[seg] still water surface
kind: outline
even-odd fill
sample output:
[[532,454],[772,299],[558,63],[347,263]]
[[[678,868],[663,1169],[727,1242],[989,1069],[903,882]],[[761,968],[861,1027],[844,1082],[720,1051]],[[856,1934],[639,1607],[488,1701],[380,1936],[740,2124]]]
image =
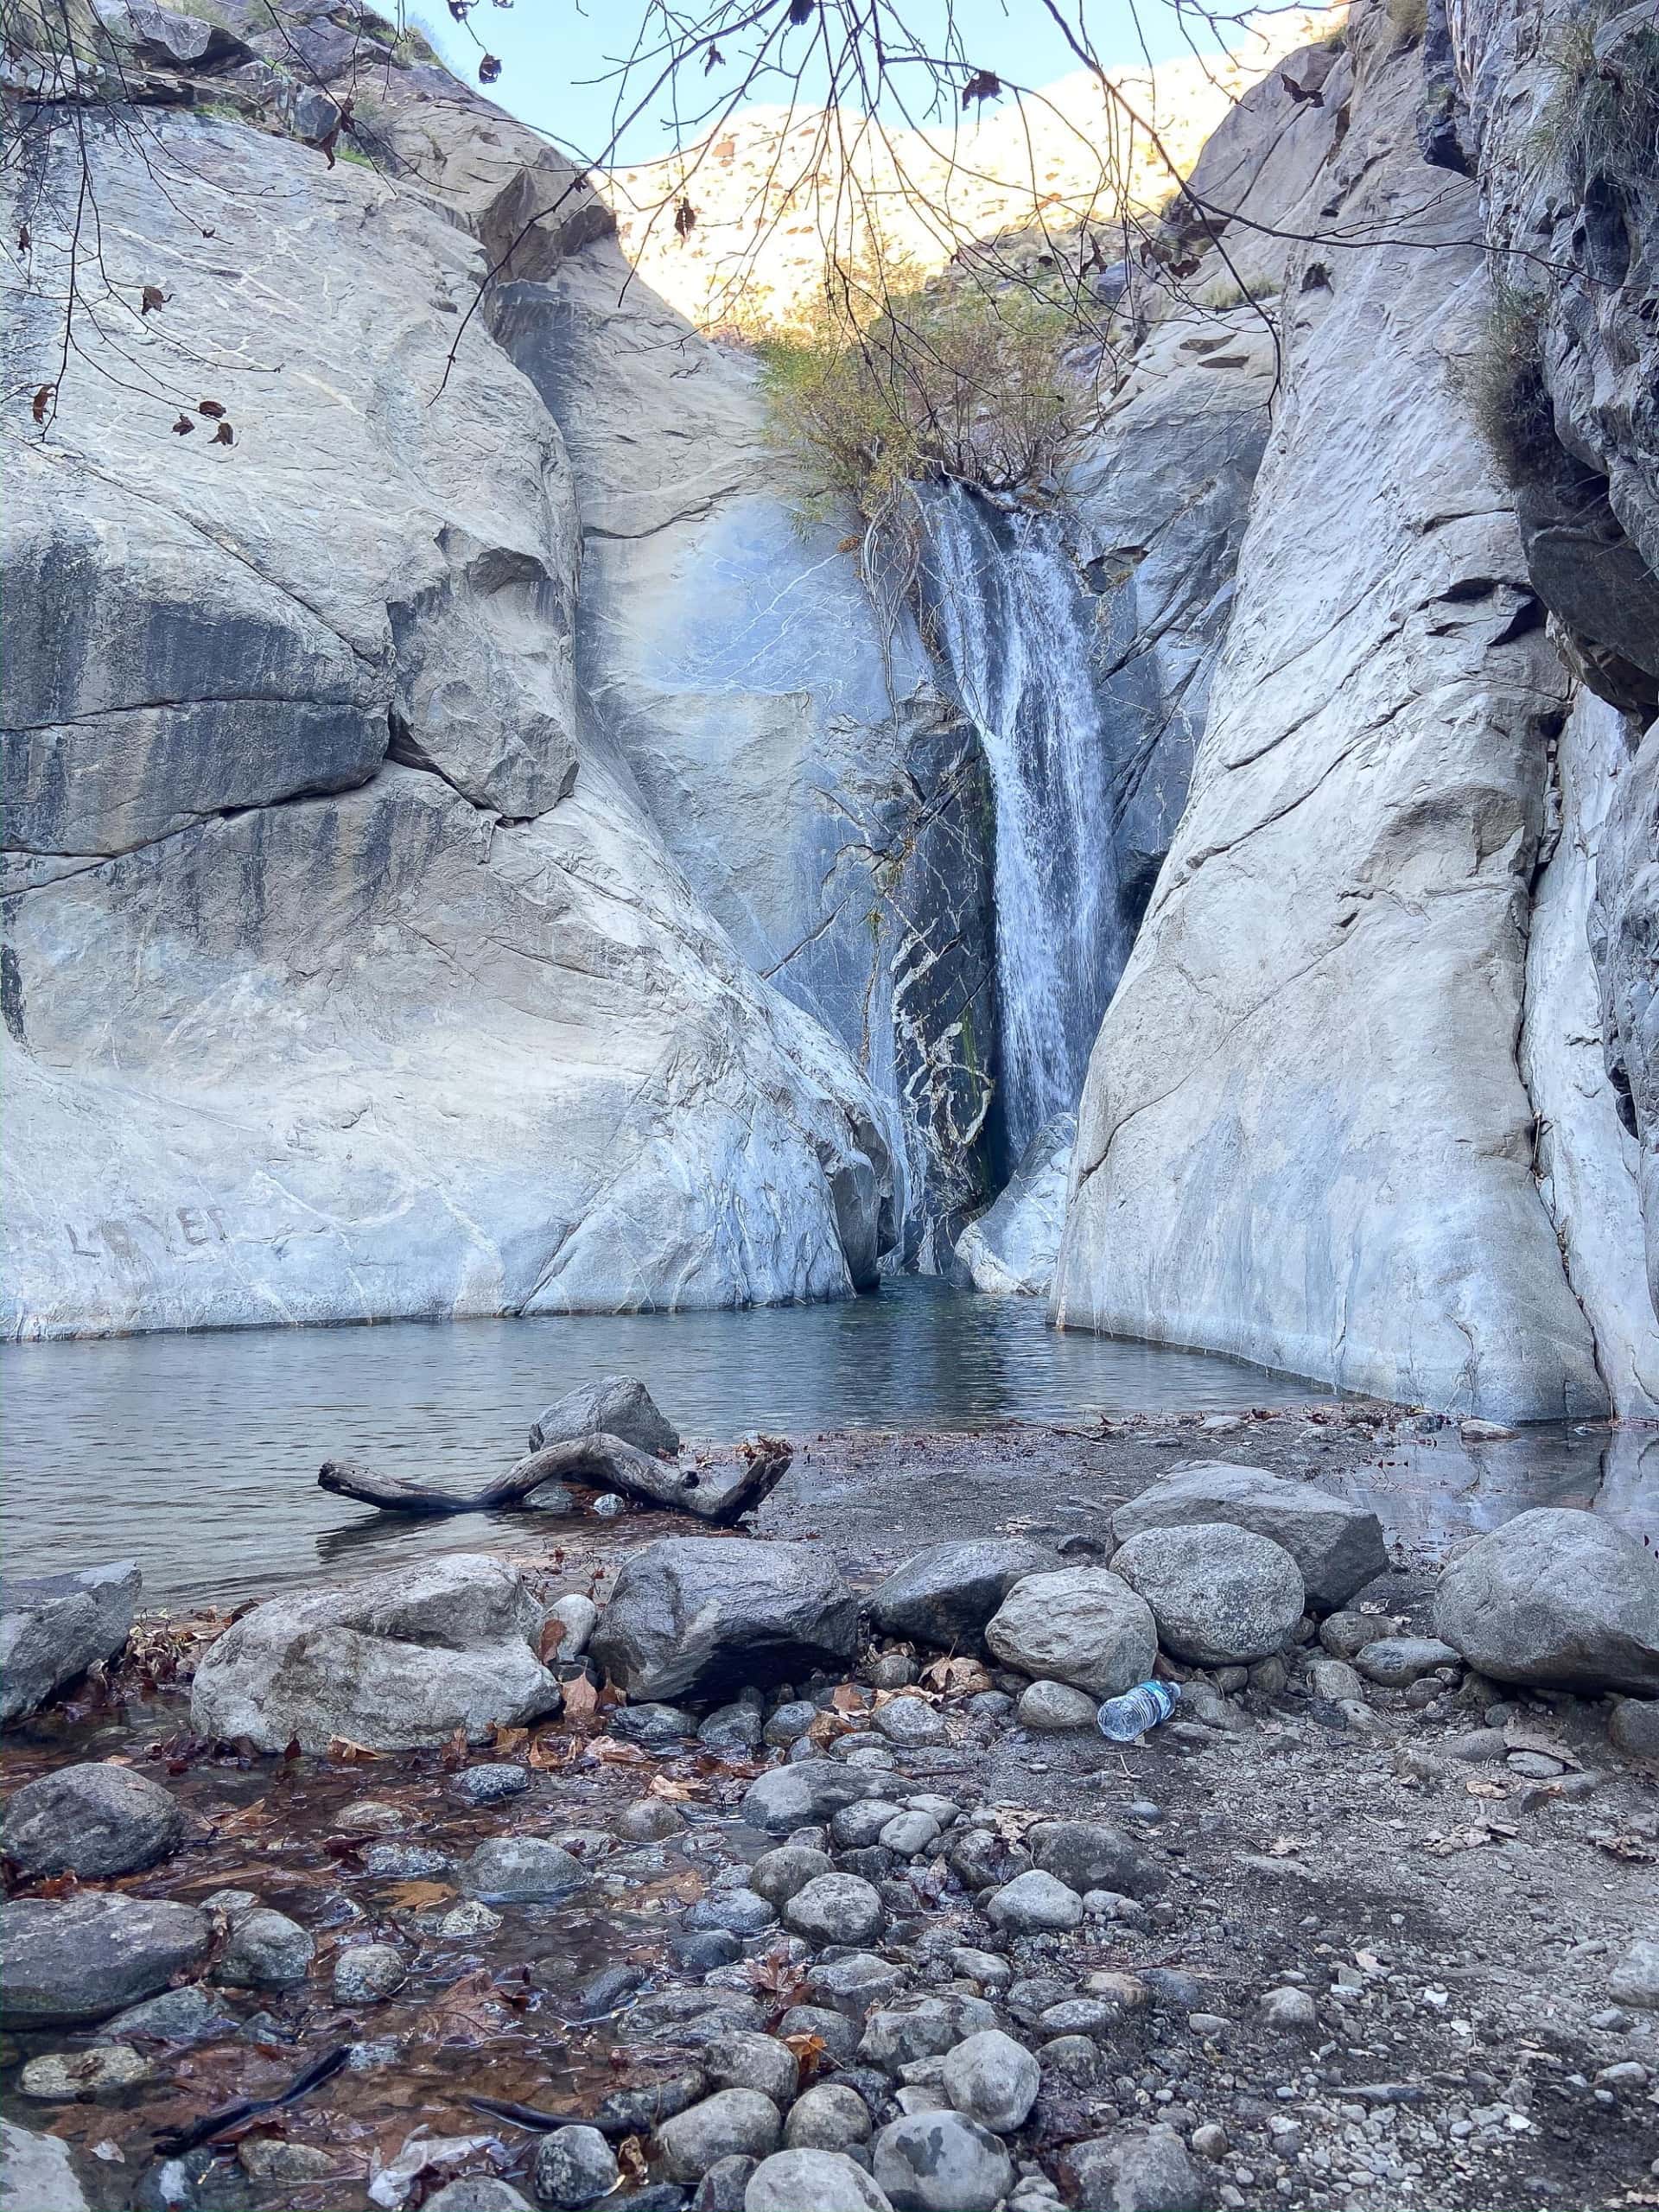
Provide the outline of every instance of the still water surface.
[[[184,1334],[0,1346],[0,1529],[8,1573],[35,1573],[124,1555],[139,1560],[150,1602],[241,1596],[324,1575],[368,1570],[416,1550],[455,1548],[457,1523],[395,1523],[316,1489],[316,1469],[332,1457],[416,1478],[464,1485],[504,1471],[526,1447],[528,1427],[543,1406],[575,1385],[614,1370],[639,1376],[684,1436],[726,1442],[756,1428],[798,1436],[842,1427],[962,1429],[1013,1417],[1057,1418],[1090,1410],[1230,1410],[1319,1395],[1314,1386],[1224,1358],[1049,1330],[1039,1301],[985,1297],[922,1277],[896,1277],[874,1295],[842,1303],[717,1313]],[[499,1516],[487,1541],[509,1541],[531,1516]],[[478,1542],[488,1524],[463,1523]]]

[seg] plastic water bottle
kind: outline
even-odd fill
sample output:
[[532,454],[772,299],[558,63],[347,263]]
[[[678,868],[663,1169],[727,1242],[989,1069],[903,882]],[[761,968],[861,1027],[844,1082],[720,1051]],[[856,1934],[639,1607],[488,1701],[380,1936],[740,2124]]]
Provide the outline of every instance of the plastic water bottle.
[[1121,1743],[1132,1741],[1166,1719],[1179,1701],[1180,1691],[1179,1684],[1149,1679],[1101,1705],[1096,1716],[1099,1732],[1109,1740]]

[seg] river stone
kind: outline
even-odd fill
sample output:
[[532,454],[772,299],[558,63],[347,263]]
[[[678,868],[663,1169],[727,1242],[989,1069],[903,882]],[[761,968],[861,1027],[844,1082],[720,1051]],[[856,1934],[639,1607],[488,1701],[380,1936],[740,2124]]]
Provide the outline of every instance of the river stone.
[[718,2092],[661,2123],[657,2131],[657,2142],[668,2178],[685,2187],[696,2183],[719,2158],[739,2155],[764,2159],[779,2146],[782,2122],[779,2108],[769,2098],[752,2089],[734,2088]]
[[1643,1695],[1659,1694],[1659,1558],[1610,1522],[1584,1510],[1548,1507],[1527,1512],[1465,1547],[1444,1571],[1435,1596],[1434,1633],[1482,1674],[1500,1681],[1542,1683],[1588,1690],[1611,1688]]
[[104,2043],[89,2050],[42,2054],[27,2062],[22,2069],[20,2084],[22,2094],[36,2101],[65,2102],[126,2092],[149,2080],[153,2072],[151,2063],[129,2046],[118,2043]]
[[741,1700],[718,1707],[704,1717],[696,1730],[697,1740],[713,1749],[748,1754],[753,1751],[763,1739],[763,1714],[756,1705]]
[[925,1851],[942,1834],[938,1819],[918,1808],[901,1812],[883,1826],[878,1840],[880,1847],[903,1858],[913,1858]]
[[991,1892],[984,1908],[991,1920],[1011,1935],[1071,1929],[1081,1924],[1084,1915],[1081,1895],[1052,1874],[1033,1868]]
[[1094,2139],[1071,2145],[1063,2155],[1061,2171],[1076,2202],[1094,2212],[1201,2212],[1214,2201],[1215,2184],[1200,2175],[1177,2131],[1167,2126],[1155,2126],[1143,2135]]
[[607,1717],[610,1732],[624,1738],[653,1747],[660,1747],[690,1738],[697,1733],[697,1718],[683,1707],[658,1701],[645,1700],[615,1708]]
[[557,1707],[559,1686],[536,1657],[543,1611],[523,1574],[503,1560],[483,1554],[456,1554],[414,1561],[342,1588],[295,1593],[269,1600],[237,1621],[208,1649],[198,1666],[192,1697],[192,1725],[199,1733],[224,1739],[246,1736],[262,1751],[280,1751],[295,1738],[304,1751],[321,1752],[337,1737],[379,1751],[446,1745],[458,1728],[475,1739],[494,1725],[520,1725]]
[[812,1847],[786,1843],[762,1854],[754,1863],[749,1877],[752,1888],[775,1907],[780,1908],[809,1883],[835,1870],[829,1854]]
[[1158,1894],[1165,1885],[1160,1866],[1111,1822],[1088,1821],[1055,1821],[1037,1822],[1026,1832],[1026,1843],[1039,1870],[1054,1876],[1078,1894],[1103,1889],[1135,1898]]
[[1150,1605],[1162,1646],[1177,1657],[1205,1666],[1227,1666],[1254,1661],[1280,1649],[1290,1637],[1303,1611],[1304,1585],[1294,1559],[1277,1542],[1224,1522],[1150,1529],[1130,1537],[1114,1554],[1112,1568]]
[[717,2161],[706,2171],[690,2200],[690,2212],[744,2212],[744,2199],[747,2183],[760,2163],[752,2157],[735,2155]]
[[1151,1675],[1158,1647],[1152,1611],[1120,1577],[1103,1567],[1081,1567],[1027,1576],[1013,1586],[985,1630],[985,1640],[997,1657],[1035,1678],[1060,1680],[1101,1699],[1118,1694]]
[[475,1807],[501,1802],[526,1793],[530,1785],[530,1776],[526,1768],[505,1763],[482,1764],[461,1770],[454,1777],[452,1786],[456,1794]]
[[1094,1726],[1097,1701],[1087,1693],[1056,1681],[1037,1681],[1021,1694],[1014,1712],[1021,1726],[1047,1732],[1071,1731]]
[[1311,1695],[1334,1703],[1351,1700],[1363,1701],[1365,1693],[1363,1681],[1353,1665],[1344,1659],[1320,1658],[1311,1661],[1307,1671]]
[[905,2116],[883,2128],[874,2139],[873,2159],[874,2178],[897,2212],[991,2212],[1013,2187],[1015,2167],[999,2139],[974,2120],[951,2110]]
[[645,1796],[623,1808],[613,1821],[614,1833],[622,1840],[635,1842],[661,1841],[681,1832],[685,1825],[684,1817],[677,1807],[666,1800]]
[[844,1806],[835,1813],[830,1825],[830,1838],[839,1850],[865,1849],[879,1841],[882,1830],[901,1814],[905,1808],[890,1799],[876,1796]]
[[599,1608],[589,1597],[579,1592],[567,1592],[556,1598],[548,1607],[546,1621],[559,1623],[564,1631],[557,1643],[555,1656],[560,1661],[570,1661],[584,1654],[599,1618]]
[[634,1700],[688,1697],[717,1699],[746,1686],[794,1679],[819,1665],[844,1669],[856,1651],[858,1602],[831,1560],[815,1545],[755,1542],[739,1536],[664,1539],[626,1560],[590,1647],[594,1660]]
[[1608,1993],[1616,2002],[1650,2010],[1659,2010],[1659,1923],[1651,1930],[1639,1935],[1614,1967],[1608,1980]]
[[7,2120],[0,2120],[0,2202],[9,2212],[89,2212],[89,2202],[77,2178],[67,2145],[55,2136],[32,2133]]
[[771,1903],[751,1889],[712,1891],[692,1906],[684,1916],[684,1926],[692,1930],[723,1930],[740,1937],[757,1935],[774,1924],[779,1915]]
[[875,1730],[889,1742],[904,1749],[938,1745],[944,1740],[946,1731],[943,1716],[930,1704],[918,1697],[899,1694],[877,1709],[873,1717]]
[[[813,2083],[793,2102],[785,2124],[784,2140],[786,2148],[840,2151],[869,2141],[874,2130],[869,2108],[863,2097],[845,2083],[828,2080]],[[847,2024],[836,2021],[837,2027],[844,2028]]]
[[743,2212],[893,2212],[890,2201],[874,2178],[852,2159],[830,2149],[794,2146],[761,2160],[748,2180],[743,2200]]
[[1337,1609],[1389,1566],[1381,1524],[1376,1515],[1307,1483],[1223,1462],[1204,1462],[1174,1471],[1114,1511],[1111,1528],[1119,1544],[1151,1529],[1224,1522],[1267,1539],[1289,1553],[1300,1571],[1310,1605],[1322,1612]]
[[359,2005],[381,2001],[393,1994],[405,1981],[407,1970],[401,1955],[392,1945],[381,1943],[353,1944],[335,1953],[332,1986],[336,2003]]
[[945,2054],[941,2065],[940,2083],[954,2108],[999,2135],[1011,2132],[1023,2124],[1037,2098],[1041,2074],[1036,2057],[1000,2029],[988,2029],[969,2037]]
[[572,1389],[543,1411],[529,1432],[529,1450],[534,1453],[546,1446],[600,1433],[614,1435],[644,1452],[673,1457],[680,1452],[680,1436],[657,1408],[642,1381],[613,1374]]
[[791,1896],[781,1910],[785,1926],[817,1946],[834,1944],[855,1948],[867,1945],[879,1937],[886,1923],[886,1914],[879,1893],[872,1884],[851,1873],[831,1872],[816,1877]]
[[1046,1550],[1024,1540],[996,1537],[935,1544],[911,1556],[867,1600],[871,1621],[882,1634],[951,1649],[976,1642],[1012,1586],[1024,1576],[1050,1567],[1054,1561]]
[[0,2001],[8,2024],[31,2027],[95,2023],[162,1990],[176,1976],[200,1966],[212,1941],[212,1926],[206,1915],[186,1905],[112,1893],[88,1891],[58,1900],[20,1897],[9,1904],[0,1924]]
[[0,1726],[9,1726],[33,1712],[91,1666],[111,1659],[125,1647],[143,1580],[136,1562],[124,1560],[68,1573],[34,1578],[8,1577],[0,1585]]
[[495,2175],[480,2173],[457,2177],[424,2201],[423,2212],[535,2212],[526,2198],[516,2189]]
[[224,2007],[208,1989],[199,1984],[188,1984],[162,1993],[114,2016],[99,2031],[99,2037],[124,2040],[144,2038],[181,2043],[194,2041],[236,2027],[236,2016]]
[[838,2012],[853,2021],[862,2020],[871,2008],[897,1996],[906,1986],[906,1972],[879,1954],[865,1951],[813,1966],[808,1971],[805,1991],[808,1999]]
[[1627,1756],[1659,1761],[1659,1700],[1624,1697],[1616,1706],[1608,1726],[1608,1735],[1614,1747]]
[[535,2195],[542,2205],[559,2208],[580,2208],[609,2194],[617,2185],[620,2171],[615,2157],[603,2134],[588,2125],[561,2127],[544,2136],[537,2146],[533,2169]]
[[588,1885],[589,1870],[561,1846],[543,1838],[501,1836],[485,1840],[459,1868],[460,1886],[468,1894],[489,1901],[540,1901],[561,1897]]
[[881,1795],[883,1777],[834,1760],[810,1758],[774,1769],[757,1777],[742,1799],[742,1818],[750,1827],[785,1834],[801,1827],[829,1820],[844,1806]]
[[1376,1684],[1389,1688],[1405,1688],[1440,1667],[1461,1667],[1459,1654],[1446,1643],[1433,1638],[1404,1637],[1382,1638],[1363,1646],[1352,1662],[1357,1672]]
[[895,2075],[901,2069],[928,2058],[940,2058],[962,2038],[961,2018],[950,2004],[939,1997],[912,1995],[897,2004],[878,2005],[868,2013],[857,2052],[860,2063]]
[[309,1932],[287,1916],[269,1908],[259,1907],[242,1913],[232,1921],[226,1942],[213,1967],[213,1978],[226,1986],[279,1988],[296,1986],[305,1980],[315,1954],[315,1941]]
[[184,1815],[167,1791],[150,1777],[129,1768],[101,1762],[60,1769],[23,1785],[6,1800],[3,1809],[3,1852],[26,1875],[44,1877],[69,1872],[84,1880],[103,1880],[147,1867],[175,1849],[184,1834]]
[[734,2031],[710,2042],[705,2048],[703,2063],[711,2085],[717,2089],[737,2088],[754,2090],[769,2098],[782,2111],[787,2111],[798,2087],[799,2064],[794,2053],[781,2041],[770,2035]]

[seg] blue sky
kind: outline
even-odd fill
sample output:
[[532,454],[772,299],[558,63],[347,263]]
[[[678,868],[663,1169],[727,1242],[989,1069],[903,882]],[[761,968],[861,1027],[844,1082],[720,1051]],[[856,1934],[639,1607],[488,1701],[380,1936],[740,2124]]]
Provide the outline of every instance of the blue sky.
[[[476,0],[469,27],[504,65],[491,95],[511,111],[594,159],[601,156],[611,135],[617,62],[627,54],[643,17],[641,0],[521,0],[509,8]],[[950,13],[971,63],[1025,85],[1044,85],[1075,68],[1078,63],[1039,0],[956,0]],[[1133,67],[1148,55],[1155,61],[1190,50],[1171,0],[1062,0],[1075,23],[1081,13],[1096,51],[1106,67]],[[703,134],[699,125],[675,126],[671,97],[665,91],[632,126],[613,164],[625,167],[671,151],[683,135],[688,141]],[[410,12],[460,74],[474,79],[480,50],[438,0],[418,1]],[[741,79],[740,56],[756,34],[728,41],[727,63],[705,80],[697,67],[681,73],[680,104],[693,117],[710,96]],[[906,20],[919,38],[944,35],[947,0],[915,0],[904,10]],[[788,87],[779,78],[755,87],[757,101],[783,100]],[[787,34],[785,54],[811,41],[810,25]],[[803,86],[807,104],[823,99],[822,75]],[[635,105],[655,72],[642,73],[627,103]]]

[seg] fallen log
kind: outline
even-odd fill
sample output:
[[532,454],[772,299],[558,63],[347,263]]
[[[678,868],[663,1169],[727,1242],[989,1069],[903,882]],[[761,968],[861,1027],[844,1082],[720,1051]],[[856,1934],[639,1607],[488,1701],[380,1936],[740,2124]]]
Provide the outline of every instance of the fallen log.
[[684,1511],[714,1523],[729,1523],[760,1504],[782,1478],[791,1461],[791,1446],[781,1439],[757,1438],[739,1445],[729,1461],[675,1463],[652,1458],[612,1434],[600,1433],[549,1445],[518,1461],[506,1473],[469,1494],[432,1488],[348,1463],[325,1462],[318,1477],[320,1488],[385,1510],[435,1516],[497,1510],[524,1503],[544,1484],[556,1480],[620,1491],[656,1505]]

